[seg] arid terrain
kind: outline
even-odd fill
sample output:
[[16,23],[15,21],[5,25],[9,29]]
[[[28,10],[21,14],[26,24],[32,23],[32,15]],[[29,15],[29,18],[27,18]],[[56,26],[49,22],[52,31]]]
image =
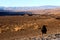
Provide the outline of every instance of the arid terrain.
[[19,38],[23,37],[27,37],[40,36],[41,38],[41,29],[43,25],[46,25],[47,27],[47,34],[44,36],[51,34],[55,34],[60,33],[60,17],[59,16],[49,15],[35,15],[31,16],[26,15],[22,16],[0,16],[0,40],[2,40],[6,39],[6,40],[11,38],[15,38],[19,37]]

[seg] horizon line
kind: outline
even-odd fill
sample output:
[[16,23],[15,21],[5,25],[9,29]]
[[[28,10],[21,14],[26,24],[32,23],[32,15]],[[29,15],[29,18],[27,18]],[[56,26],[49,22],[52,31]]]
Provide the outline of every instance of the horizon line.
[[[41,6],[58,6],[58,5],[40,5],[40,6],[0,6],[0,7],[41,7]],[[60,6],[60,5],[59,6]]]

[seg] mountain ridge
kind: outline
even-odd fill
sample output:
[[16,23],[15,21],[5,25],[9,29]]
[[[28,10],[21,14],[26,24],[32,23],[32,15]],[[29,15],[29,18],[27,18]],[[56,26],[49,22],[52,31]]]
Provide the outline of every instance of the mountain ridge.
[[29,7],[0,7],[0,10],[11,10],[9,11],[14,10],[12,11],[23,10],[21,11],[26,10],[36,10],[45,9],[49,9],[60,8],[60,6],[56,6],[44,5],[46,6],[41,6]]

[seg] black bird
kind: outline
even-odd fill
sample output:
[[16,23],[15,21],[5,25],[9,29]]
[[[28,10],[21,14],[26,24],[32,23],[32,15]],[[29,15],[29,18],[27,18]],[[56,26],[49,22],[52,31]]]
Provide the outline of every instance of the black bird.
[[47,32],[46,24],[45,26],[44,24],[41,30],[42,34],[46,34]]

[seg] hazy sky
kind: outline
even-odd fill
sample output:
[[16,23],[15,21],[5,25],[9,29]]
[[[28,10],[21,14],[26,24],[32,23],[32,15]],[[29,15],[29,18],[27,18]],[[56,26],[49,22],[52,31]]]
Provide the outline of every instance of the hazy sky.
[[33,6],[38,6],[49,5],[53,5],[60,6],[60,0],[0,0],[0,6],[11,7],[9,6],[14,7],[21,7],[30,6],[28,7]]

